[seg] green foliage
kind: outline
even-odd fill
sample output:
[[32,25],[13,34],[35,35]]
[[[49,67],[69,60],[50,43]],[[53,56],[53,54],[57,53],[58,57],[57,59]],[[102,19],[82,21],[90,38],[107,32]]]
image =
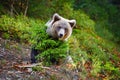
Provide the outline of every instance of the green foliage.
[[19,42],[23,42],[21,41],[26,42],[28,42],[32,40],[31,37],[32,36],[34,35],[35,37],[36,33],[32,32],[35,30],[39,28],[39,26],[43,25],[43,22],[39,20],[30,19],[22,15],[17,16],[14,18],[7,15],[2,15],[0,19],[0,31],[1,35],[0,36],[2,36],[4,38],[18,41]]
[[[28,2],[31,4],[28,9],[28,14],[29,16],[38,18],[38,17],[43,20],[47,19],[52,15],[57,12],[58,13],[64,12],[63,11],[62,12],[63,8],[65,5],[66,4],[70,4],[74,2],[74,0],[51,0],[53,1],[49,0],[39,0],[35,1],[31,0]],[[69,5],[66,5],[67,6]]]
[[[46,31],[46,27],[44,25],[40,26],[39,29],[38,27],[36,32],[36,30],[32,32],[35,34],[37,34],[32,36],[32,41],[30,42],[34,42],[33,47],[34,48],[39,51],[40,51],[40,53],[37,57],[37,59],[42,59],[45,64],[48,65],[52,64],[52,62],[60,63],[59,62],[59,61],[65,58],[67,54],[68,44],[65,42],[60,41],[58,40],[54,40],[49,36],[47,35]],[[34,38],[35,37],[37,38]]]
[[77,21],[77,23],[80,28],[84,28],[94,30],[95,23],[94,22],[94,21],[89,18],[90,17],[86,15],[86,14],[81,11],[74,11],[74,15],[73,15]]
[[0,19],[0,33],[4,35],[2,35],[3,37],[9,39],[7,38],[19,41],[23,39],[24,40],[26,40],[30,37],[29,32],[30,29],[29,22],[28,18],[27,18],[23,16],[18,16],[15,18],[10,17],[5,15],[3,15]]
[[94,20],[95,20],[96,24],[95,25],[95,30],[99,36],[100,36],[106,39],[117,42],[119,43],[120,39],[120,31],[119,33],[120,29],[119,25],[120,19],[117,17],[120,17],[119,11],[120,13],[120,11],[118,7],[112,4],[113,3],[111,2],[115,0],[110,1],[108,0],[101,0],[103,1],[98,0],[94,1],[95,0],[79,0],[81,1],[76,1],[74,7],[76,10],[80,9],[84,10],[84,12],[88,14],[90,17],[91,18]]
[[[71,37],[69,42],[70,44],[70,50],[72,57],[76,64],[77,64],[81,63],[79,68],[85,73],[81,74],[82,75],[86,74],[87,76],[87,72],[88,73],[84,67],[85,62],[91,62],[93,69],[92,67],[91,73],[94,77],[95,76],[99,73],[101,73],[101,71],[104,71],[106,74],[107,76],[109,73],[109,71],[113,71],[117,74],[119,71],[120,73],[120,71],[117,66],[112,64],[114,63],[111,63],[111,58],[115,60],[120,61],[117,56],[113,55],[113,53],[111,53],[114,47],[114,43],[113,45],[110,41],[108,45],[107,43],[108,42],[104,40],[98,36],[93,32],[90,29],[90,31],[86,29],[80,29],[82,30],[77,30],[77,32],[75,31],[73,35],[75,37]],[[110,73],[110,76],[111,74],[114,78],[117,77],[119,76],[117,75],[114,75],[114,73]],[[105,69],[106,67],[107,69],[107,70]],[[108,66],[111,65],[113,66]]]
[[10,39],[22,42],[23,41],[32,43],[34,48],[41,51],[40,55],[36,58],[41,59],[43,59],[45,63],[46,62],[48,62],[45,64],[51,64],[51,60],[53,60],[53,59],[57,62],[58,62],[64,58],[66,57],[67,53],[68,44],[67,43],[56,40],[54,40],[47,35],[46,30],[45,24],[44,22],[39,20],[29,19],[27,17],[23,16],[18,16],[15,18],[10,17],[5,15],[3,15],[0,19],[1,19],[0,22],[0,28],[1,34],[3,38]]

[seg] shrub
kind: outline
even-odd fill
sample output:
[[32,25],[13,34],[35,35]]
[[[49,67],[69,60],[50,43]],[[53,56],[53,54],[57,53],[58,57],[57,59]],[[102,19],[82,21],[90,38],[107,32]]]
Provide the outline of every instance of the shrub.
[[45,65],[49,65],[55,62],[55,63],[59,64],[59,62],[65,58],[67,54],[68,44],[65,42],[63,42],[58,40],[54,40],[49,36],[47,35],[46,31],[46,27],[44,25],[44,24],[40,26],[38,26],[40,27],[35,29],[37,30],[33,30],[33,33],[36,34],[31,37],[32,40],[31,41],[33,44],[33,48],[34,48],[40,52],[38,56],[36,57],[38,60],[42,60],[45,64]]
[[30,35],[29,29],[30,31],[29,21],[27,17],[23,16],[18,16],[15,18],[10,17],[6,15],[3,15],[0,19],[0,30],[1,34],[4,38],[8,38],[14,40],[16,40],[20,42],[21,40],[25,41],[23,40],[28,41],[26,40],[30,37],[29,33]]

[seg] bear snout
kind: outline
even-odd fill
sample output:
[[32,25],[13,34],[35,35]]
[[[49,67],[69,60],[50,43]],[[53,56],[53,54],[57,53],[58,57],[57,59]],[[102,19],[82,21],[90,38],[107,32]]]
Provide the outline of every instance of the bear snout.
[[62,38],[63,36],[63,34],[60,34],[59,37]]
[[58,37],[61,38],[64,36],[65,32],[64,28],[61,28],[58,32]]

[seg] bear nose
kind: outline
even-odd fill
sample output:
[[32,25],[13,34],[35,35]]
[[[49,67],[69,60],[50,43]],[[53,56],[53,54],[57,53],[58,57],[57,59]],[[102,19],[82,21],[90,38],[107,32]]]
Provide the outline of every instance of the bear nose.
[[60,34],[60,37],[64,36],[62,35],[64,34]]

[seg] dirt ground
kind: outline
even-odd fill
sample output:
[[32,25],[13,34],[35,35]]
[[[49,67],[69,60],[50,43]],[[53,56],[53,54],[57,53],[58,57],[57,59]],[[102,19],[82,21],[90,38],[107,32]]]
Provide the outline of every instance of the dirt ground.
[[[34,76],[35,72],[34,74],[32,73],[25,72],[24,70],[20,71],[22,70],[16,68],[15,65],[22,64],[26,64],[30,62],[30,58],[29,54],[30,52],[30,48],[29,46],[25,46],[24,44],[24,46],[21,44],[16,43],[15,41],[5,40],[1,38],[0,39],[0,80],[32,80],[32,76]],[[37,77],[34,77],[37,78],[38,77],[39,80],[39,75],[37,76],[37,73],[36,75]],[[34,79],[36,80],[38,79]]]
[[59,68],[55,66],[49,67],[48,67],[41,71],[33,71],[32,68],[19,68],[18,65],[22,65],[26,64],[24,65],[30,64],[30,45],[21,44],[14,41],[7,40],[0,38],[0,80],[80,80],[79,76],[74,72],[67,71],[64,69]]

